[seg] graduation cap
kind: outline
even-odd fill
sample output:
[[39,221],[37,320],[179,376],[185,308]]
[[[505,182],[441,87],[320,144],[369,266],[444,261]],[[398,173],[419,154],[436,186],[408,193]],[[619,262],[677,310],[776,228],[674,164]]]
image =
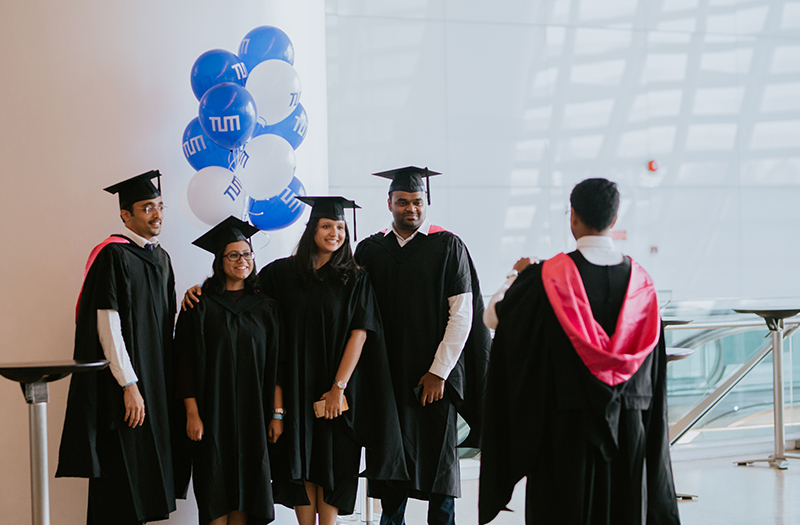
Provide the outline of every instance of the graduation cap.
[[344,208],[353,208],[353,231],[354,239],[356,239],[356,221],[355,208],[362,208],[353,201],[340,196],[296,196],[295,198],[311,206],[312,208],[310,218],[325,218],[338,221],[345,220]]
[[[427,168],[420,168],[413,166],[405,167],[372,174],[376,176],[392,180],[389,190],[390,196],[393,191],[402,191],[412,193],[421,191],[425,191],[427,195],[427,201],[430,206],[430,196],[429,177],[442,174],[439,172],[432,171]],[[425,184],[421,181],[424,176]]]
[[[161,173],[157,170],[152,170],[105,188],[106,192],[119,195],[120,209],[125,208],[136,202],[151,199],[161,195],[160,182]],[[154,186],[150,179],[158,177],[157,183],[158,187]]]
[[259,229],[243,221],[232,216],[230,216],[191,243],[215,255],[231,242],[246,241],[256,233]]

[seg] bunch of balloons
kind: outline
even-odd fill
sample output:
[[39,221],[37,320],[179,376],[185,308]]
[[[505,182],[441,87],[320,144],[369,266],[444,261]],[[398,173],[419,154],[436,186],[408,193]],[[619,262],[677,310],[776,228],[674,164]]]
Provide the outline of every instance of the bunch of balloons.
[[303,141],[307,132],[307,115],[300,101],[302,89],[299,77],[294,68],[294,49],[288,36],[276,26],[260,26],[248,32],[239,46],[238,55],[222,49],[209,50],[196,59],[191,72],[191,87],[199,102],[198,116],[186,126],[183,136],[183,152],[190,165],[197,171],[185,188],[186,210],[207,225],[214,225],[230,215],[244,217],[246,211],[254,227],[269,231],[285,228],[298,220],[306,205],[293,197],[306,195],[302,182],[295,177],[296,162],[295,150]]

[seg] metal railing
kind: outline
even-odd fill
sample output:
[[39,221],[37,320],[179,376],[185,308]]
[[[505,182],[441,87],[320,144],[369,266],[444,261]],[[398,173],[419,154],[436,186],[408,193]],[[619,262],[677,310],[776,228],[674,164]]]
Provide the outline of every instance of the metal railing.
[[[690,430],[699,421],[724,399],[731,391],[737,385],[760,363],[770,354],[773,348],[772,340],[768,340],[759,346],[755,353],[713,391],[705,397],[669,429],[670,446],[674,444]],[[694,349],[709,343],[729,336],[746,332],[767,329],[763,320],[753,319],[749,320],[722,322],[703,322],[669,326],[665,329],[672,332],[691,330],[700,332],[685,338],[671,345],[676,347]],[[786,329],[784,333],[784,338],[791,336],[800,326],[800,318],[785,319]]]

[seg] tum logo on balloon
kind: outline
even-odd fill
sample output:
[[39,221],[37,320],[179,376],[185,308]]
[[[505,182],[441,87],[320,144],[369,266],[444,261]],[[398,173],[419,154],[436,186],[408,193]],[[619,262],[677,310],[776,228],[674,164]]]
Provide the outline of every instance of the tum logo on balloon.
[[293,131],[299,135],[299,136],[304,137],[306,133],[308,121],[304,112],[301,112],[301,114],[295,117],[295,123],[293,129]]
[[236,72],[238,79],[241,80],[245,78],[247,78],[248,75],[247,70],[245,64],[241,63],[236,63],[231,66]]
[[299,207],[301,206],[301,201],[295,198],[298,195],[288,187],[280,194],[280,200],[285,204],[286,204],[290,211],[293,212]]
[[201,150],[205,150],[206,146],[202,135],[197,135],[199,136],[191,137],[190,139],[183,143],[183,150],[187,157],[193,155]]
[[239,131],[240,127],[239,115],[231,115],[233,116],[215,117],[208,117],[212,125],[212,131],[218,132]]
[[230,197],[232,201],[235,201],[237,197],[241,194],[242,188],[242,184],[240,180],[234,175],[231,183],[226,190],[224,194]]

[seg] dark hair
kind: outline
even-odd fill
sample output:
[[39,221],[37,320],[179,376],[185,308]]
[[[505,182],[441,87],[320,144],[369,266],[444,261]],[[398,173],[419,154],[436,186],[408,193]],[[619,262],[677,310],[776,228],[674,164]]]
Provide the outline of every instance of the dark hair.
[[618,212],[620,198],[616,183],[603,178],[594,178],[584,180],[576,185],[573,189],[570,196],[570,203],[574,211],[585,225],[599,232],[606,230],[613,224]]
[[[229,243],[216,253],[212,266],[213,274],[204,281],[202,288],[204,294],[221,295],[227,290],[227,277],[223,269],[224,253]],[[258,283],[257,272],[254,264],[253,270],[244,281],[244,286],[247,294],[254,293],[258,288]],[[249,241],[246,241],[251,251],[252,253],[252,246]]]
[[[299,273],[308,280],[322,280],[316,269],[316,264],[318,256],[318,248],[314,239],[320,218],[311,218],[296,247],[294,259],[295,265]],[[344,284],[355,274],[359,267],[355,261],[350,244],[349,230],[345,221],[345,240],[341,247],[333,253],[328,264],[334,275],[338,279]]]
[[[124,210],[129,212],[132,216],[133,214],[133,206],[132,204],[128,204],[128,205],[120,207],[120,211]],[[125,225],[125,222],[120,213],[120,218]]]

